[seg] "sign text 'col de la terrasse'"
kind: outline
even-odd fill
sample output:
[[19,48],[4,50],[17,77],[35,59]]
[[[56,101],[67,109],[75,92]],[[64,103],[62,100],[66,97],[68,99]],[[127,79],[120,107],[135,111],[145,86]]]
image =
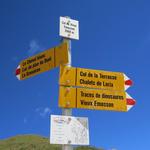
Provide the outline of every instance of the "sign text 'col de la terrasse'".
[[123,111],[127,111],[132,108],[135,103],[135,101],[128,93],[124,92],[128,87],[132,85],[132,81],[123,73],[98,70],[94,70],[81,68],[69,67],[62,67],[61,65],[60,72],[60,79],[59,83],[60,83],[59,104],[60,107],[75,108],[91,109],[98,110],[104,110]]
[[118,72],[114,72],[99,70],[95,70],[82,68],[68,67],[61,67],[60,70],[60,82],[59,80],[60,85],[75,86],[91,88],[106,89],[108,90],[123,91],[125,90],[132,85],[132,81],[123,73]]

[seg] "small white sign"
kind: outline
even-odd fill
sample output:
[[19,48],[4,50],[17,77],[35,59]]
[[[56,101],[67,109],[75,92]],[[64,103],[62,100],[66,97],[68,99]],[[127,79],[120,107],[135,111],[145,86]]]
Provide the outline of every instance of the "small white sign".
[[60,36],[68,38],[73,39],[79,40],[79,22],[76,20],[75,20],[68,18],[64,17],[60,17],[60,23],[59,34]]
[[78,117],[65,116],[51,115],[51,120],[50,137],[50,143],[53,144],[62,144],[79,145],[89,145],[89,133],[88,122],[88,118]]

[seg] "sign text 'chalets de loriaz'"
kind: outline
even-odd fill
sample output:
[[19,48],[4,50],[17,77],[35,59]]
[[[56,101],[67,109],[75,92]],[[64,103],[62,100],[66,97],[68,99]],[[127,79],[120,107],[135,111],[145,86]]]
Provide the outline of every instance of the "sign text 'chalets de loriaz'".
[[126,90],[130,85],[131,87],[132,82],[124,73],[114,72],[105,71],[99,70],[94,70],[81,68],[69,67],[61,67],[60,72],[60,82],[59,80],[60,85],[67,86],[75,86],[91,88],[105,89],[109,90],[122,91]]
[[36,75],[49,70],[59,66],[60,64],[67,63],[68,61],[68,54],[67,45],[68,44],[64,43],[56,47],[52,48],[51,48],[36,55],[28,58],[22,61],[21,62],[17,68],[16,71],[16,75],[19,80],[23,80]]
[[68,108],[79,108],[86,109],[103,110],[122,111],[127,111],[135,104],[135,100],[132,99],[126,92],[122,91],[101,90],[97,89],[81,88],[74,88],[70,87],[60,86],[59,101],[59,107]]

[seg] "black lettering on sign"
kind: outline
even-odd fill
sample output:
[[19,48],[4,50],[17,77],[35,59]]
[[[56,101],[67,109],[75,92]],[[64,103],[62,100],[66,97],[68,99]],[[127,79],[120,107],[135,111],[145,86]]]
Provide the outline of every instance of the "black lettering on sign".
[[94,94],[92,93],[88,93],[81,91],[80,95],[81,93],[81,97],[94,97]]
[[117,80],[117,77],[116,76],[106,75],[105,75],[101,73],[99,74],[99,78],[106,79]]
[[109,107],[114,107],[114,104],[112,103],[106,103],[95,101],[94,102],[94,106]]
[[69,30],[76,30],[72,27],[66,26],[64,24],[64,28],[67,28],[65,30],[69,29],[68,30],[70,33],[71,31]]
[[91,85],[95,85],[95,81],[89,80],[80,79],[80,84]]
[[66,29],[65,28],[65,32],[70,33],[71,33],[71,31]]
[[36,61],[36,57],[32,58],[27,60],[27,64],[28,64],[32,63]]
[[40,71],[40,68],[37,68],[37,69],[30,71],[26,72],[26,76],[27,76],[31,75]]
[[94,73],[94,77],[97,78],[98,78],[98,74],[96,73]]
[[41,66],[44,62],[42,59],[40,62]]
[[104,99],[110,99],[123,100],[125,98],[123,96],[117,95],[112,95],[104,94],[103,92],[102,97]]
[[97,86],[102,86],[102,82],[98,81],[97,82]]
[[22,68],[22,72],[25,72],[27,69],[27,67],[23,67],[25,68]]
[[93,77],[93,74],[89,72],[88,75],[88,77]]
[[87,73],[86,72],[82,72],[81,70],[80,75],[81,76],[82,76],[86,77],[87,75]]
[[106,87],[113,87],[113,83],[109,82],[103,82],[103,86]]
[[95,96],[96,98],[100,98],[102,96],[98,93],[96,93]]
[[46,63],[50,61],[51,61],[51,57],[47,58],[45,58],[44,61],[44,63]]
[[22,78],[22,79],[26,77],[26,74],[24,73],[21,74]]
[[90,101],[80,100],[81,104],[81,105],[92,106],[93,104],[94,103]]
[[32,68],[39,66],[39,62],[35,63],[32,65]]
[[75,27],[76,27],[76,25],[71,23],[70,26]]
[[37,56],[37,60],[41,59],[45,57],[45,54],[44,54]]

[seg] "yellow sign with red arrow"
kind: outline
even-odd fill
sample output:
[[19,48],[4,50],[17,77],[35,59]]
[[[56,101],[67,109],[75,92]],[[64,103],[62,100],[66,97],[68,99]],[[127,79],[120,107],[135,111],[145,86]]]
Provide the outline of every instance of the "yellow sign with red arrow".
[[52,48],[51,48],[36,55],[28,58],[22,61],[21,62],[17,68],[16,71],[16,75],[19,80],[23,80],[31,77],[41,73],[52,69],[59,66],[59,65],[68,63],[68,50],[67,43],[64,43],[56,47]]
[[122,91],[126,90],[128,87],[132,85],[132,81],[123,73],[118,72],[114,72],[99,70],[94,70],[81,68],[69,67],[61,67],[60,72],[60,77],[59,84],[65,86],[76,86],[90,88],[106,89],[109,90]]
[[129,107],[130,106],[135,104],[135,100],[132,99],[127,93],[123,91],[119,91],[103,90],[94,89],[82,88],[76,88],[60,86],[59,103],[59,107],[68,108],[77,108],[88,109],[99,110],[103,110],[122,111],[128,111]]

